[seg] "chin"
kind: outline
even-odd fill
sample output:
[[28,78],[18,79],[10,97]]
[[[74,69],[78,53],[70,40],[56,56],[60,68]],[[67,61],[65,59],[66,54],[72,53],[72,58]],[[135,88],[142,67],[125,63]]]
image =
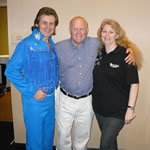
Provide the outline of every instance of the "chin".
[[45,37],[49,38],[52,34],[47,34],[43,36],[45,36]]

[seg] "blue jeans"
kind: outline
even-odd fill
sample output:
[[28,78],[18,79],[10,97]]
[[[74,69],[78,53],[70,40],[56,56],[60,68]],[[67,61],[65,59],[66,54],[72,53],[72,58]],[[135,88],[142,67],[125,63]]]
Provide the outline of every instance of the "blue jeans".
[[96,113],[95,113],[97,121],[98,121],[98,124],[101,131],[100,148],[100,150],[118,150],[117,141],[117,137],[121,129],[123,128],[124,124],[124,120],[122,119],[110,117],[104,117]]

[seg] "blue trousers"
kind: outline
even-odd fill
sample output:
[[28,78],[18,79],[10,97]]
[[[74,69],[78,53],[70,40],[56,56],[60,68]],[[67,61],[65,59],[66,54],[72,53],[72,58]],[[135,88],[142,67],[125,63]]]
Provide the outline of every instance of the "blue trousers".
[[32,98],[23,97],[22,100],[23,105],[24,119],[26,130],[26,150],[52,150],[53,144],[54,133],[55,123],[55,107],[54,94],[50,96],[47,96],[43,101],[39,102]]
[[95,113],[97,121],[98,121],[98,124],[101,131],[100,148],[100,150],[118,150],[117,141],[117,137],[121,129],[123,128],[124,124],[124,120],[122,119],[110,117],[104,117],[96,113]]

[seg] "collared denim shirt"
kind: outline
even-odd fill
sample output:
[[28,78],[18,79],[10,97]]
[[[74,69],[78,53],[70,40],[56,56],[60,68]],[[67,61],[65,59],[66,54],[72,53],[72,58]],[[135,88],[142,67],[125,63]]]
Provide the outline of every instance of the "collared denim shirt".
[[97,58],[99,44],[97,38],[95,38],[87,37],[82,44],[81,47],[77,47],[74,45],[73,44],[71,39],[69,39],[59,42],[55,45],[57,55],[59,64],[60,86],[62,88],[68,92],[70,94],[79,96],[87,94],[92,91],[93,85],[93,69],[95,64],[96,56]]
[[34,29],[31,35],[21,41],[17,46],[13,55],[8,63],[5,73],[7,77],[12,83],[23,95],[28,96],[33,96],[39,88],[40,89],[45,89],[49,93],[53,92],[56,86],[57,87],[58,85],[58,63],[55,51],[54,44],[50,36],[49,40],[50,44],[53,51],[51,54],[50,49],[47,44],[43,40],[44,36],[40,33],[38,29]]

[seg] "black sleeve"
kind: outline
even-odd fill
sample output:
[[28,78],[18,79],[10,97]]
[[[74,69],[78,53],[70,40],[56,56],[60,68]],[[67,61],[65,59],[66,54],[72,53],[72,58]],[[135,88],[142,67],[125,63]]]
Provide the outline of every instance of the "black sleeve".
[[139,79],[137,67],[133,65],[125,64],[126,68],[125,66],[126,70],[126,79],[128,84],[130,84],[139,83]]

